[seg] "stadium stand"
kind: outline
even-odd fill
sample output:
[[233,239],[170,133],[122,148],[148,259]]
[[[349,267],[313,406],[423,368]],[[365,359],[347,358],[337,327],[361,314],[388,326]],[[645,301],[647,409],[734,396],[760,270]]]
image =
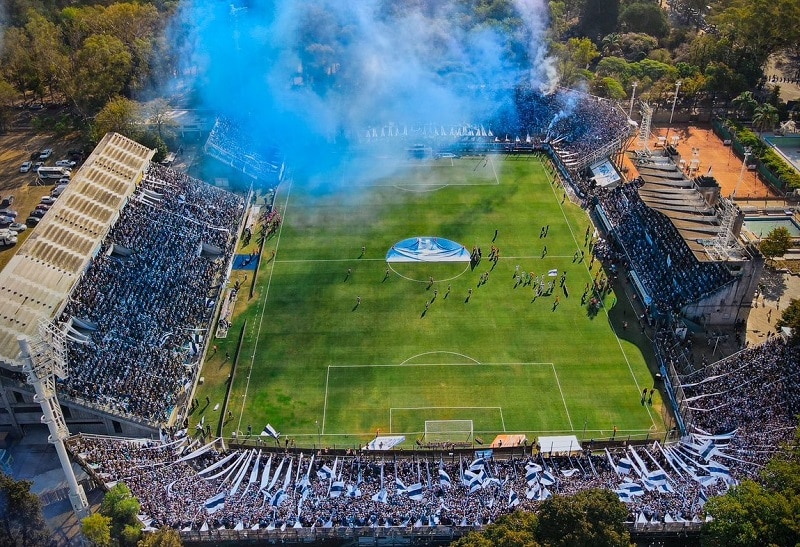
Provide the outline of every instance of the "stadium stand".
[[273,145],[264,146],[256,141],[237,124],[232,120],[225,118],[218,118],[215,123],[204,146],[204,153],[258,181],[273,184],[279,183],[283,178],[285,167],[282,153],[278,147]]
[[115,133],[105,136],[31,237],[0,276],[1,287],[12,296],[0,303],[6,323],[0,326],[3,368],[0,376],[6,399],[20,407],[9,424],[18,428],[28,420],[39,422],[29,387],[20,381],[17,336],[36,337],[39,320],[54,321],[66,335],[69,376],[58,381],[59,400],[82,431],[119,432],[135,435],[157,432],[161,424],[174,416],[172,412],[194,386],[198,370],[195,362],[203,351],[205,336],[214,312],[244,214],[245,199],[149,161],[154,152]]

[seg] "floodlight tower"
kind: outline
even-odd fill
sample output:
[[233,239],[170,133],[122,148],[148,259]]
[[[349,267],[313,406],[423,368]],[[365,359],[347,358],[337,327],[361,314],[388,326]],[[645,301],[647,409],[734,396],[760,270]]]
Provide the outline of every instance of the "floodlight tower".
[[35,393],[34,401],[39,403],[43,411],[42,422],[47,424],[50,434],[48,441],[54,445],[68,484],[70,492],[69,497],[76,516],[81,519],[89,514],[89,507],[83,488],[78,483],[72,468],[64,443],[69,434],[56,394],[56,376],[62,380],[68,376],[65,336],[57,327],[43,319],[39,325],[39,336],[31,341],[21,336],[17,339],[21,350],[22,368],[27,377],[27,382],[34,387]]

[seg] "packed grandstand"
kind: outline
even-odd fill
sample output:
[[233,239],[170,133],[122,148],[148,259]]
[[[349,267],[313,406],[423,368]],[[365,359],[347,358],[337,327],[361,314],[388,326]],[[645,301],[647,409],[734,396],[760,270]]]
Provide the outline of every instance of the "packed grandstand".
[[62,391],[67,397],[137,420],[149,422],[153,428],[168,420],[180,394],[191,390],[199,342],[205,339],[226,269],[235,247],[237,231],[244,211],[243,198],[151,162],[149,168],[136,192],[124,207],[93,261],[76,286],[59,320],[67,328],[69,376],[60,382]]

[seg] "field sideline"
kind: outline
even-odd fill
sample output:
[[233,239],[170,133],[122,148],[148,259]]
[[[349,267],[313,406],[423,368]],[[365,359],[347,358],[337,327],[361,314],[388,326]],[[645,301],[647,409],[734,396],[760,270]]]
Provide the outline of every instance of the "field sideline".
[[[657,395],[652,406],[640,404],[641,391],[654,382],[639,348],[617,337],[604,309],[593,315],[581,301],[581,294],[597,273],[598,263],[590,272],[584,236],[590,220],[550,179],[543,164],[534,156],[428,160],[394,165],[385,160],[353,161],[333,181],[289,179],[280,186],[274,203],[285,219],[279,233],[267,242],[254,299],[240,298],[232,333],[240,332],[244,319],[248,320],[222,434],[258,434],[268,422],[301,445],[358,446],[380,432],[405,435],[409,445],[422,436],[425,420],[473,419],[476,434],[490,441],[494,433],[574,433],[584,438],[609,437],[615,425],[622,437],[664,431]],[[427,236],[451,239],[468,248],[481,247],[483,259],[474,269],[463,263],[385,263],[386,252],[401,239]],[[219,354],[206,361],[198,399],[223,400],[230,363]],[[556,276],[553,295],[536,297],[532,286],[516,284],[516,269],[539,276],[553,269],[566,273],[566,290],[561,290]],[[221,419],[207,404],[194,411],[192,421]],[[496,266],[488,259],[492,243],[501,250]],[[604,300],[607,308],[615,306],[618,297],[613,293]],[[220,347],[234,349],[234,335]],[[540,237],[542,227],[549,225],[546,237]],[[574,258],[583,249],[586,261]],[[488,272],[488,282],[478,282]]]

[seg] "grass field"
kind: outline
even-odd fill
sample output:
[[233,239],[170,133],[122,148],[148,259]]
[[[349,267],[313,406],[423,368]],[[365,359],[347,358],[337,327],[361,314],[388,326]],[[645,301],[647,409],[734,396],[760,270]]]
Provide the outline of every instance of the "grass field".
[[[615,293],[606,298],[606,308],[595,315],[581,304],[581,294],[599,268],[590,273],[584,235],[590,223],[584,211],[563,198],[563,191],[551,182],[541,162],[534,157],[492,158],[440,159],[403,165],[397,175],[387,160],[353,161],[331,181],[288,180],[279,188],[275,203],[285,220],[279,233],[268,241],[253,300],[241,296],[230,337],[206,363],[198,399],[212,402],[197,409],[192,419],[220,420],[211,408],[223,400],[239,331],[247,320],[223,429],[227,437],[234,431],[259,433],[268,422],[302,446],[319,443],[353,446],[371,439],[377,431],[406,435],[409,444],[421,436],[425,420],[473,419],[475,434],[490,440],[495,433],[525,432],[530,437],[546,433],[573,432],[586,438],[609,437],[615,425],[622,436],[663,430],[659,400],[651,407],[640,404],[641,390],[654,382],[639,348],[615,335],[607,313],[618,302]],[[466,263],[385,263],[386,252],[399,240],[419,236],[443,237],[482,250],[483,260],[473,269]],[[536,297],[530,286],[515,286],[515,267],[539,275],[554,269],[567,272],[565,292],[557,286],[553,295]],[[495,266],[487,259],[496,229],[500,260]],[[587,261],[574,261],[576,250],[585,250]],[[489,271],[488,283],[478,286],[479,277]],[[546,238],[538,237],[544,225],[550,225]]]

